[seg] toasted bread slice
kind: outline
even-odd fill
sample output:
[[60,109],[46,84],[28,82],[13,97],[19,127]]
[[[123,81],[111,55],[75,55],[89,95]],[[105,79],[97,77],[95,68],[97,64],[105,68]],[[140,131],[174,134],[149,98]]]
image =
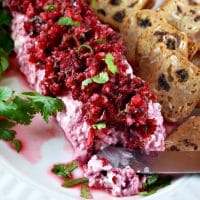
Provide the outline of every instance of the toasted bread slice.
[[[196,66],[200,68],[200,51],[198,51],[194,56],[191,61],[192,61],[192,63],[196,65]],[[197,105],[198,108],[200,108],[200,99]]]
[[124,23],[120,26],[120,31],[124,37],[124,40],[127,47],[127,57],[130,62],[130,60],[134,60],[135,56],[135,49],[137,38],[143,35],[147,34],[151,34],[152,38],[148,41],[150,46],[153,40],[154,44],[155,42],[160,43],[165,43],[168,49],[175,50],[179,51],[182,54],[187,57],[190,57],[190,54],[194,54],[195,53],[191,51],[194,49],[192,45],[188,45],[190,44],[190,40],[188,38],[186,34],[179,31],[171,25],[164,19],[160,13],[153,10],[146,9],[142,10],[131,13],[124,19]]
[[193,61],[191,62],[200,68],[200,51],[198,51],[194,56],[191,61]]
[[96,0],[97,4],[97,9],[96,7],[98,17],[104,22],[110,24],[113,28],[117,28],[118,29],[123,22],[125,17],[127,16],[127,13],[136,11],[147,7],[149,8],[153,6],[155,2],[156,1],[148,0],[139,0],[141,1],[133,0]]
[[163,4],[161,5],[159,10],[162,11],[163,16],[167,19],[167,21],[178,29],[186,33],[193,41],[197,43],[199,50],[200,48],[200,1],[198,0],[165,0]]
[[[137,36],[144,35],[148,32],[148,34],[152,34],[152,38],[149,42],[150,45],[152,41],[153,40],[157,40],[157,43],[164,43],[168,49],[172,50],[176,50],[186,57],[190,57],[189,53],[193,54],[192,50],[194,49],[193,45],[194,45],[188,38],[186,34],[179,31],[167,22],[165,18],[158,12],[153,10],[141,10],[136,13],[137,29]],[[195,52],[196,54],[196,49]]]
[[198,46],[197,43],[196,43],[189,38],[188,37],[189,43],[188,42],[189,47],[188,50],[189,56],[190,57],[188,57],[190,61],[194,59],[192,58],[197,54],[199,49],[198,50]]
[[167,138],[165,142],[167,151],[200,151],[200,116],[193,116],[188,119],[181,125]]
[[[138,25],[137,32],[139,37],[140,35],[145,36],[147,33],[151,38],[152,39],[147,42],[149,42],[148,46],[153,46],[155,45],[151,43],[161,43],[165,44],[166,48],[172,50],[176,50],[183,54],[184,56],[188,57],[188,51],[189,45],[188,47],[189,42],[187,36],[183,33],[180,32],[169,24],[167,22],[159,13],[152,10],[145,10],[137,12],[136,17],[137,23],[138,21]],[[149,26],[146,27],[141,24],[144,22],[149,20]]]
[[151,37],[143,36],[138,39],[137,44],[137,57],[139,69],[138,75],[149,82],[150,86],[152,90],[158,97],[159,102],[162,104],[162,112],[165,119],[169,121],[175,122],[181,120],[186,117],[190,115],[193,110],[196,106],[199,100],[200,92],[200,72],[199,68],[194,65],[186,58],[178,52],[174,51],[168,50],[164,44],[157,44],[153,46],[145,48],[149,50],[144,51],[144,49],[147,45],[148,40],[151,40]]

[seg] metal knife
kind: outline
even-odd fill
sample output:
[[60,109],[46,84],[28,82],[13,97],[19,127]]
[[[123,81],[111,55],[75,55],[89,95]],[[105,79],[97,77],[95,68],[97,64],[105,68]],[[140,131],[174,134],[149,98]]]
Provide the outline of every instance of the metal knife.
[[111,163],[113,167],[117,167],[122,168],[128,165],[132,167],[137,173],[146,174],[189,174],[200,173],[200,151],[191,151],[187,152],[179,151],[172,151],[154,152],[150,152],[147,156],[147,154],[138,150],[134,150],[130,149],[114,147],[110,146],[111,147],[107,147],[99,152],[98,153],[99,156],[104,157]]

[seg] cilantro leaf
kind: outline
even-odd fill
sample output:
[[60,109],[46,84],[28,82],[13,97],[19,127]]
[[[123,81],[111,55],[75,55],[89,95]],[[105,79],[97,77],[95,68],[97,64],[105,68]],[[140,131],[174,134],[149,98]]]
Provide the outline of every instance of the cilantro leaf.
[[15,123],[4,119],[0,119],[0,128],[7,129],[11,128],[17,124]]
[[27,92],[22,94],[34,103],[36,108],[41,114],[46,122],[48,122],[49,115],[50,116],[55,115],[57,111],[61,111],[64,107],[64,106],[63,102],[59,99],[56,99],[51,97],[43,96],[38,93],[34,92]]
[[91,46],[86,44],[83,44],[79,46],[78,49],[78,53],[81,53],[82,50],[85,49],[89,50],[91,54],[92,53],[93,55],[93,50]]
[[98,9],[98,6],[96,0],[91,0],[90,5],[90,7],[94,9]]
[[83,88],[84,87],[87,86],[93,82],[91,78],[87,78],[89,79],[85,79],[82,83]]
[[66,187],[72,187],[81,183],[85,183],[89,181],[88,180],[87,178],[80,178],[76,179],[70,180],[65,181],[63,185],[61,186]]
[[101,72],[100,74],[93,77],[92,76],[92,80],[96,83],[101,84],[103,84],[109,81],[108,73],[106,72]]
[[166,186],[170,184],[171,183],[171,179],[173,179],[169,176],[165,177],[160,177],[157,175],[149,175],[151,176],[147,177],[147,179],[142,185],[142,189],[145,190],[139,193],[139,194],[143,196],[147,196],[150,195],[154,193],[161,188]]
[[45,11],[51,11],[56,9],[56,6],[52,4],[48,5],[47,4],[44,8]]
[[118,73],[118,68],[114,63],[114,58],[112,54],[111,53],[107,53],[109,54],[106,54],[105,61],[109,70],[114,74]]
[[100,129],[106,128],[106,123],[102,123],[104,122],[92,125],[92,128],[95,129],[102,130]]
[[88,183],[84,183],[81,188],[81,197],[87,199],[92,199],[92,196],[89,189]]
[[0,9],[0,25],[4,25],[9,26],[11,25],[11,21],[12,19],[11,15],[8,11]]
[[22,144],[20,140],[16,139],[15,138],[12,142],[11,140],[11,144],[14,149],[18,152],[20,152],[21,148],[22,148]]
[[15,112],[17,111],[17,107],[15,103],[11,102],[8,102],[0,101],[0,116],[3,116],[9,119],[14,120],[15,120]]
[[9,99],[11,96],[12,98],[13,93],[12,89],[11,89],[7,87],[0,87],[0,100],[3,101]]
[[61,177],[62,177],[66,178],[71,176],[72,171],[73,171],[78,167],[78,163],[77,161],[73,161],[73,162],[67,165],[65,165],[59,164],[54,166],[52,170],[52,172]]
[[58,22],[59,25],[64,26],[79,26],[80,24],[80,22],[72,20],[71,18],[67,17],[61,17]]
[[9,113],[9,117],[7,114],[7,117],[11,119],[16,121],[18,123],[26,125],[30,124],[32,121],[32,119],[36,113],[36,110],[33,104],[33,103],[26,99],[21,98],[17,96],[16,96],[13,101],[13,102],[16,106],[16,108],[15,112],[11,113]]
[[87,86],[93,82],[100,84],[104,84],[104,83],[108,82],[109,79],[108,74],[107,72],[101,72],[101,73],[97,75],[90,78],[86,79],[82,82],[82,86],[84,87]]
[[97,39],[94,41],[98,44],[104,44],[108,41],[105,39]]
[[0,74],[1,74],[8,68],[9,64],[8,57],[5,51],[1,48],[0,49]]
[[15,138],[16,132],[13,130],[11,130],[0,128],[0,139],[6,141],[11,141]]
[[13,48],[13,42],[10,36],[7,31],[0,26],[0,47],[8,54],[6,55],[10,54]]
[[155,183],[156,183],[156,182],[158,179],[158,175],[157,174],[153,174],[153,175],[148,176],[146,181],[142,184],[142,189],[146,189],[147,188]]

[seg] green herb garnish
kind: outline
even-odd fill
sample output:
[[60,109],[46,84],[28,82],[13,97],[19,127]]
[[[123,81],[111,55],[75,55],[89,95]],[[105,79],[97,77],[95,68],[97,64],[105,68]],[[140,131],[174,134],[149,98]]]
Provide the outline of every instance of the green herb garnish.
[[94,41],[97,43],[100,44],[104,44],[108,41],[105,39],[98,39]]
[[11,21],[12,19],[11,15],[8,11],[0,9],[0,25],[4,25],[9,26],[11,25]]
[[71,18],[67,17],[61,17],[58,22],[59,25],[64,26],[79,26],[80,24],[80,22],[72,20]]
[[21,148],[22,148],[22,144],[20,140],[16,139],[14,139],[11,143],[11,144],[13,147],[13,149],[14,147],[16,151],[19,152],[20,152]]
[[92,125],[92,128],[95,129],[101,130],[102,129],[106,128],[106,123],[102,123],[104,122]]
[[79,184],[88,182],[88,179],[86,178],[80,178],[76,179],[70,180],[65,181],[63,185],[61,186],[66,187],[71,187],[75,186]]
[[72,163],[66,165],[62,164],[58,164],[53,166],[52,172],[63,179],[64,181],[65,182],[61,185],[64,187],[71,187],[75,186],[79,184],[82,184],[81,191],[81,197],[88,199],[92,197],[90,193],[88,183],[88,179],[84,177],[83,178],[71,179],[72,177],[72,173],[77,167],[78,169],[78,163],[77,161],[73,161]]
[[91,0],[90,7],[94,9],[97,9],[98,8],[98,4],[97,4],[96,0]]
[[76,170],[74,169],[78,168],[78,163],[77,161],[73,161],[73,162],[67,165],[65,165],[59,164],[54,166],[52,170],[52,172],[58,176],[65,178],[70,177],[73,170]]
[[50,116],[55,115],[57,111],[61,111],[64,107],[64,105],[62,101],[58,99],[50,97],[40,95],[39,93],[33,92],[26,92],[21,94],[26,98],[32,103],[33,103],[35,108],[37,112],[38,110],[43,117],[46,122],[48,122],[49,115]]
[[56,9],[56,6],[52,4],[48,5],[47,4],[44,8],[45,11],[51,11]]
[[29,125],[32,121],[32,120],[35,115],[35,114],[40,113],[43,117],[46,122],[48,122],[48,118],[64,108],[64,104],[61,100],[50,97],[45,97],[37,93],[33,92],[23,93],[19,94],[15,93],[12,89],[5,87],[0,87],[0,116],[4,118],[0,120],[0,139],[6,141],[10,141],[12,146],[18,151],[21,149],[21,145],[19,141],[15,139],[16,132],[10,129],[17,124]]
[[11,52],[13,48],[13,42],[10,36],[9,31],[9,27],[11,24],[11,20],[12,18],[10,13],[2,8],[2,1],[0,1],[0,75],[7,69],[9,65],[8,56]]
[[143,183],[142,188],[145,191],[140,192],[139,194],[143,196],[147,196],[152,194],[156,192],[157,190],[170,184],[172,178],[168,176],[166,177],[160,177],[157,175],[151,175],[147,177],[147,180]]
[[112,54],[111,53],[107,53],[109,54],[106,54],[105,61],[109,70],[114,74],[118,73],[118,68],[114,63],[114,58]]
[[87,182],[83,184],[81,188],[81,197],[87,199],[92,199],[92,195],[91,195],[89,187]]
[[6,68],[7,69],[9,65],[8,56],[4,50],[2,49],[0,49],[0,76],[5,70],[6,72]]
[[100,84],[103,84],[109,81],[109,77],[107,72],[101,72],[100,74],[93,77],[92,78],[93,82]]
[[82,83],[83,88],[84,87],[87,86],[93,82],[94,81],[90,78],[87,78],[89,79],[85,79]]
[[14,123],[12,124],[9,122],[5,120],[0,120],[0,123],[3,124],[4,122],[4,125],[1,125],[0,131],[0,139],[6,141],[13,141],[15,137],[16,133],[14,130],[10,130],[10,128],[11,128],[15,125]]
[[93,50],[91,46],[86,44],[83,44],[79,46],[78,49],[78,53],[81,53],[82,50],[85,49],[89,50],[91,54],[92,53],[93,55]]
[[90,84],[94,82],[99,84],[103,84],[109,81],[109,77],[107,72],[101,72],[101,73],[93,77],[86,79],[82,82],[82,86],[84,87],[89,85]]

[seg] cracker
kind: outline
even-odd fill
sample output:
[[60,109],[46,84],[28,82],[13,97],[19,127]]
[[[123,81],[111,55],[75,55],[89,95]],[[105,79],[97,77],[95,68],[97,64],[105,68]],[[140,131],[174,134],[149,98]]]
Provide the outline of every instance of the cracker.
[[181,125],[166,139],[165,144],[166,146],[166,150],[171,151],[200,151],[200,116],[194,116],[196,117],[191,117],[188,119]]
[[161,6],[159,10],[162,11],[163,16],[167,19],[167,21],[181,31],[186,33],[195,43],[197,43],[199,50],[200,48],[200,1],[198,0],[165,0]]
[[186,117],[189,116],[196,106],[200,98],[200,72],[199,68],[194,65],[186,58],[178,52],[169,50],[162,44],[157,44],[151,47],[151,52],[147,51],[144,54],[144,47],[147,41],[152,38],[145,36],[138,39],[137,46],[137,56],[139,71],[138,75],[149,82],[151,90],[157,95],[158,99],[162,106],[162,113],[165,119],[169,121],[175,122],[181,120]]

